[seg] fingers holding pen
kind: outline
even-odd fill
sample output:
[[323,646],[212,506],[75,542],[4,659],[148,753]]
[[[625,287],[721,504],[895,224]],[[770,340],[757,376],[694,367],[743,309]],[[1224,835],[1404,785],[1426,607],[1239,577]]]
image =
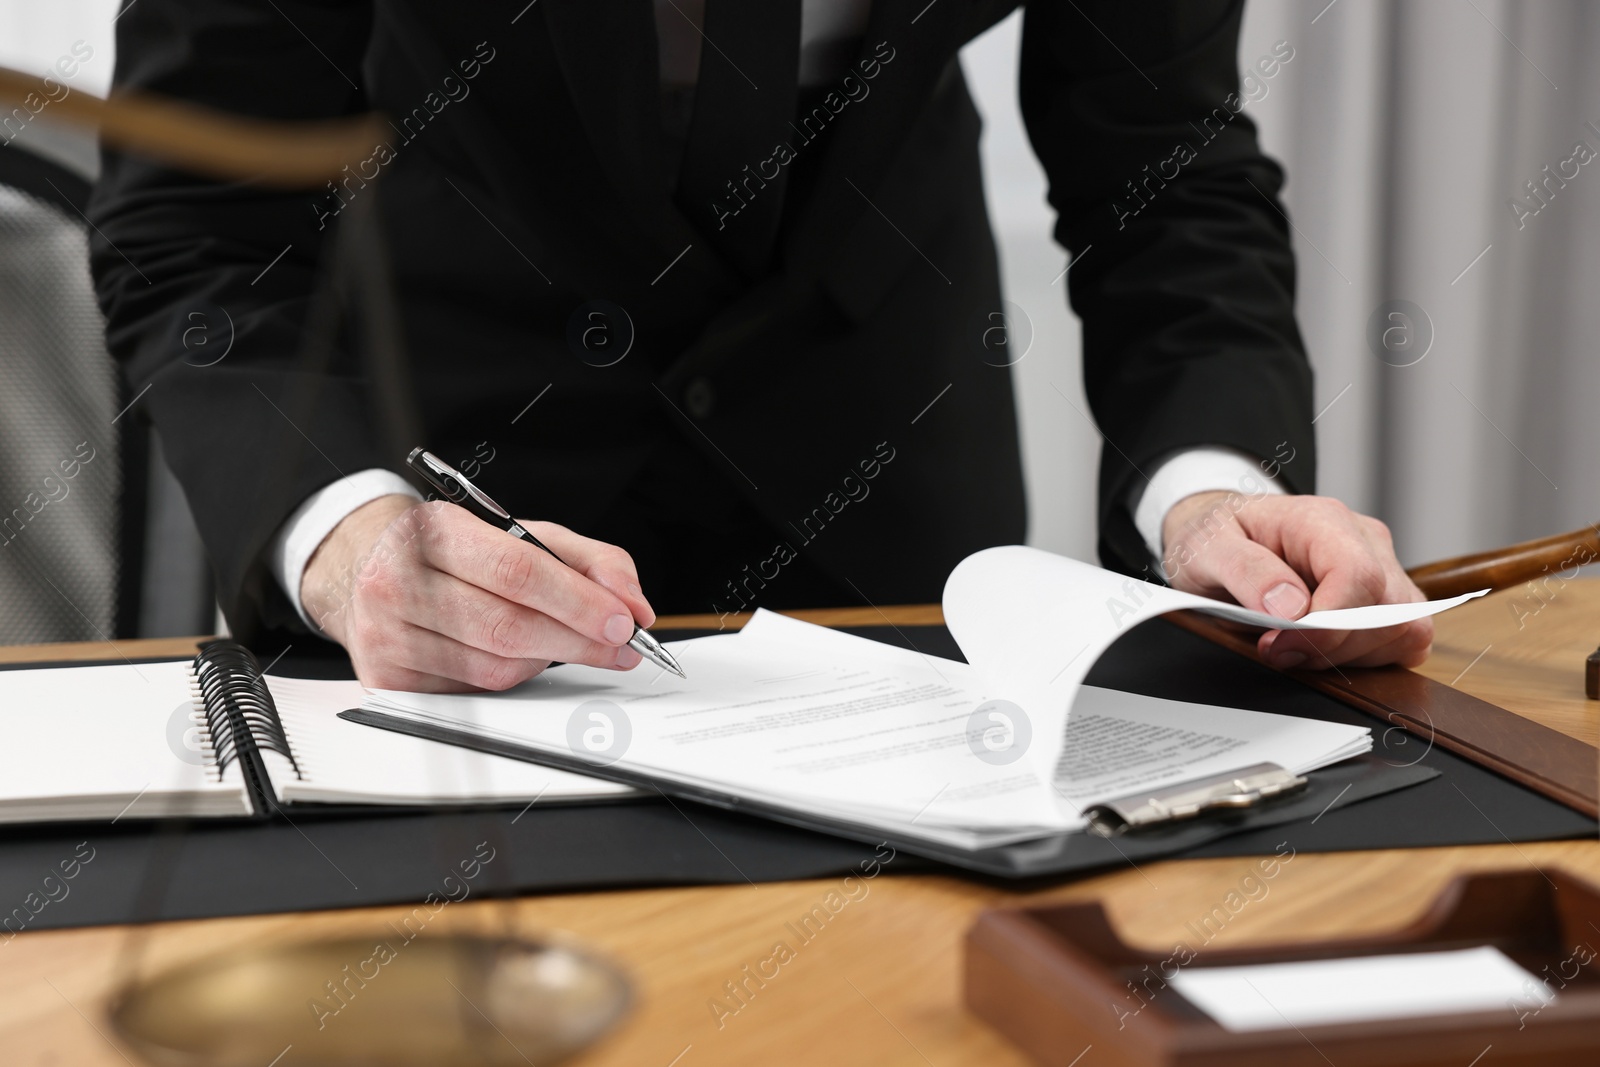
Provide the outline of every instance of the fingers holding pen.
[[528,680],[555,660],[623,671],[638,665],[643,657],[628,645],[639,625],[654,622],[654,613],[640,591],[633,562],[623,551],[544,522],[531,524],[571,565],[454,505],[441,501],[418,504],[401,495],[390,495],[355,510],[317,548],[302,580],[302,599],[310,616],[328,636],[346,646],[362,684],[377,688],[435,692],[509,688]]
[[514,604],[536,611],[593,643],[618,649],[631,640],[636,624],[633,608],[617,594],[529,543],[509,537],[454,505],[438,505],[441,509],[423,544],[423,557],[433,567]]
[[582,536],[563,526],[550,522],[522,521],[522,525],[554,551],[566,564],[613,593],[627,604],[635,621],[642,627],[649,627],[656,621],[656,615],[641,589],[636,566],[630,554],[616,545]]
[[451,639],[429,628],[405,623],[388,625],[382,636],[356,643],[351,649],[352,662],[363,685],[373,689],[385,689],[410,692],[457,693],[482,690],[501,691],[523,683],[543,671],[552,661],[545,659],[518,659],[502,657]]
[[466,647],[509,660],[534,659],[584,664],[602,668],[629,669],[641,662],[639,654],[627,646],[594,641],[551,616],[480,588],[443,571],[425,571],[401,612],[406,621],[424,627]]

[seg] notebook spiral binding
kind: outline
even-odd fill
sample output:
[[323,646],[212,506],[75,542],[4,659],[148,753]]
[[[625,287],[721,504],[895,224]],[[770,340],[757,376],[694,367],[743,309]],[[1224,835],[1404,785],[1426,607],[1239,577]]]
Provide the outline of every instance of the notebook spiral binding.
[[276,706],[257,659],[245,646],[232,641],[222,640],[205,643],[197,654],[191,669],[199,695],[214,768],[220,775],[232,761],[243,759],[244,747],[279,753],[288,760],[297,777],[304,777],[292,751]]

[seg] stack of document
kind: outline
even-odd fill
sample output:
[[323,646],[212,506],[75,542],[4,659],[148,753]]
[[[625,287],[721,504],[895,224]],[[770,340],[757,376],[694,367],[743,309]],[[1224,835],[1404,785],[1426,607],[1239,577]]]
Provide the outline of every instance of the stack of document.
[[1046,772],[1036,764],[1029,712],[990,693],[975,668],[760,611],[741,632],[668,644],[690,680],[647,668],[621,673],[574,665],[557,666],[513,692],[439,696],[376,690],[363,706],[390,717],[561,759],[577,757],[702,795],[749,799],[765,806],[906,840],[926,840],[957,848],[979,849],[1081,828],[1089,803],[1268,761],[1300,773],[1370,750],[1367,728],[1153,698],[1085,686],[1077,694],[1060,761]]
[[946,622],[969,663],[933,657],[759,611],[741,632],[668,644],[687,672],[687,681],[643,665],[628,674],[564,664],[509,692],[477,695],[430,695],[380,691],[368,695],[361,712],[363,722],[568,769],[588,767],[619,780],[738,806],[742,802],[775,817],[976,850],[1083,828],[1093,804],[1270,762],[1297,775],[1371,750],[1368,728],[1146,697],[1082,684],[1097,657],[1132,626],[1167,612],[1191,608],[1268,629],[1375,629],[1434,614],[1482,593],[1442,601],[1321,611],[1289,622],[1019,545],[976,552],[954,568],[943,593]]

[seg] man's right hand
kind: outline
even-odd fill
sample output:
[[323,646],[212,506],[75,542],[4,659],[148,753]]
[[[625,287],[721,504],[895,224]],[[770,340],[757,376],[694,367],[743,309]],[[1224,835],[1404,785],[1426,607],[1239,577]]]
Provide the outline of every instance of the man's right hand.
[[375,499],[345,517],[315,551],[301,579],[301,600],[308,617],[348,651],[360,682],[371,688],[432,692],[507,689],[535,676],[554,660],[624,670],[639,664],[641,655],[626,646],[636,623],[648,627],[656,618],[640,589],[634,563],[625,551],[549,523],[522,523],[566,561],[566,566],[531,544],[512,537],[453,504],[392,495]]

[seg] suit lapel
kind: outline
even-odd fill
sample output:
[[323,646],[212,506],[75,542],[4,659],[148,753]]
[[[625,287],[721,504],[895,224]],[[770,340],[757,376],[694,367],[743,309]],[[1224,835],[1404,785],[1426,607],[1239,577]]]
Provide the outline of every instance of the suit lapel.
[[874,0],[858,59],[876,58],[882,42],[894,51],[892,60],[881,68],[866,99],[846,106],[829,126],[817,182],[782,234],[780,251],[782,271],[746,289],[659,376],[664,389],[672,394],[694,375],[711,373],[725,361],[749,352],[772,322],[800,312],[812,295],[811,284],[831,265],[828,258],[864,213],[874,210],[869,202],[899,151],[912,124],[962,44],[1016,6],[1016,0],[935,0]]
[[[826,268],[826,256],[872,206],[871,200],[925,102],[963,43],[1015,7],[1015,0],[874,0],[858,58],[882,64],[867,98],[847,104],[830,125],[817,181],[786,227],[779,254],[790,277],[812,276]],[[704,238],[669,196],[660,125],[659,63],[652,0],[541,0],[536,9],[545,22],[562,75],[593,152],[610,182],[619,206],[643,236],[669,258],[689,244],[705,245]],[[725,262],[708,248],[682,265],[703,274],[717,288],[739,288]]]
[[[919,111],[967,37],[974,7],[995,7],[962,0],[874,0],[857,60],[879,62],[880,69],[867,97],[844,105],[828,132],[825,154],[814,190],[789,227],[781,256],[792,275],[814,273],[825,267],[824,257],[850,230],[864,212],[873,210],[869,200],[896,156]],[[853,65],[852,72],[860,80],[860,65]]]
[[538,5],[566,84],[591,146],[623,209],[645,237],[667,252],[675,252],[700,238],[671,200],[662,145],[659,67],[652,0],[544,0]]

